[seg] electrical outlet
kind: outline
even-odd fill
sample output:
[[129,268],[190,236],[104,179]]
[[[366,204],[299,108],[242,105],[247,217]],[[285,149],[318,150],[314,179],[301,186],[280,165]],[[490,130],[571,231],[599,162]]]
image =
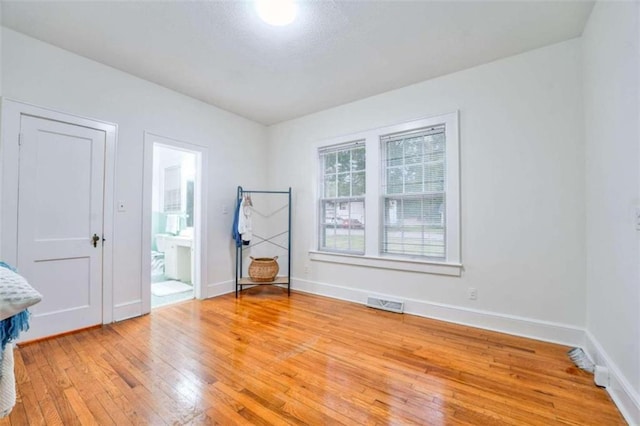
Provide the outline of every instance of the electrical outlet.
[[228,205],[224,204],[222,206],[222,214],[224,215],[228,214],[229,210],[228,209]]
[[468,287],[468,296],[469,300],[477,300],[477,289],[475,288],[470,287],[469,289]]
[[637,206],[635,209],[635,218],[634,222],[635,228],[636,230],[640,230],[640,206]]
[[305,264],[304,269],[304,271],[305,275],[309,275],[310,273],[310,266],[309,264]]

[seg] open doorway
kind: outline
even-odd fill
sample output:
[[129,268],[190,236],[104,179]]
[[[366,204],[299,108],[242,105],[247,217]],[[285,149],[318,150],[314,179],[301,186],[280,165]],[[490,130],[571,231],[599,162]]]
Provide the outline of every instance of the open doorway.
[[[145,132],[144,139],[144,168],[142,224],[141,314],[150,313],[152,305],[156,307],[193,297],[200,299],[208,297],[207,274],[207,223],[204,208],[207,204],[207,164],[208,152],[207,147]],[[169,281],[164,291],[156,287],[152,294],[152,284]]]
[[156,143],[153,147],[153,164],[151,226],[151,309],[194,298],[195,270],[195,252],[197,248],[194,243],[195,227],[194,216],[195,199],[196,153],[182,149]]

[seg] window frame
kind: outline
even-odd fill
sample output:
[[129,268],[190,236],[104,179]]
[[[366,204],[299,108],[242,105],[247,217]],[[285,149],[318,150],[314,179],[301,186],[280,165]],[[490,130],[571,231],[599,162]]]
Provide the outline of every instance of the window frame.
[[[363,266],[404,271],[453,276],[462,276],[461,239],[460,180],[460,163],[459,112],[455,112],[418,119],[359,132],[349,135],[325,140],[314,144],[314,156],[318,172],[314,174],[316,180],[320,178],[318,155],[320,149],[364,139],[366,148],[365,239],[365,250],[363,254],[357,254],[319,250],[319,231],[315,232],[314,249],[309,250],[309,260],[316,261]],[[445,236],[446,240],[444,260],[430,258],[421,256],[401,255],[382,253],[382,240],[384,221],[384,204],[385,194],[382,187],[385,170],[382,162],[383,154],[383,137],[391,134],[407,132],[440,125],[445,125],[446,150],[445,155],[446,162],[445,185]],[[317,192],[315,197],[316,215],[320,213],[320,187],[317,180],[314,185]],[[316,216],[314,223],[320,227],[320,217]]]
[[[411,258],[440,261],[446,261],[447,257],[446,249],[448,243],[446,238],[447,228],[446,206],[447,202],[447,159],[446,126],[439,125],[379,136],[381,157],[380,166],[380,185],[379,192],[381,200],[380,218],[379,222],[381,227],[379,254],[383,256],[396,256],[404,258]],[[401,242],[389,242],[388,229],[386,213],[387,205],[387,200],[400,201],[401,206],[399,210],[404,213],[406,203],[419,201],[421,205],[421,210],[423,214],[425,201],[438,198],[442,198],[441,226],[443,235],[442,244],[443,251],[442,256],[430,256],[425,254],[413,255],[389,250],[389,246],[400,245],[403,252],[408,251],[410,245],[404,237],[408,225],[402,224],[398,226],[401,237]],[[429,190],[425,187],[429,184],[425,167],[429,162],[424,160],[425,155],[423,145],[421,145],[421,161],[412,164],[408,163],[404,143],[412,137],[434,135],[442,133],[445,137],[443,157],[440,161],[443,166],[443,177],[442,188],[437,190]],[[403,171],[407,168],[415,168],[417,165],[421,168],[422,179],[418,182],[410,183],[403,176],[401,185],[402,191],[389,191],[388,172],[394,169]],[[392,159],[396,161],[401,159],[401,164],[390,164],[388,144],[402,140],[402,156]],[[420,190],[406,190],[407,186],[411,185],[415,186],[419,182]],[[422,239],[429,236],[422,228],[420,235]],[[429,250],[427,245],[422,245],[419,250],[425,252]]]
[[[318,251],[348,254],[355,255],[364,255],[366,248],[366,234],[364,228],[362,228],[363,238],[363,246],[362,250],[346,249],[341,249],[333,247],[323,247],[322,245],[326,238],[327,223],[323,218],[325,203],[330,202],[334,203],[336,209],[341,210],[344,203],[348,206],[349,211],[351,211],[351,203],[358,202],[362,202],[364,212],[366,213],[366,180],[365,181],[365,192],[361,195],[353,195],[352,190],[347,197],[338,195],[338,181],[337,177],[340,173],[336,170],[336,194],[332,197],[325,196],[325,164],[322,159],[323,155],[348,151],[356,149],[364,149],[365,167],[362,171],[366,179],[367,169],[366,165],[367,159],[367,148],[364,140],[353,140],[318,148],[316,158],[318,170],[317,176],[318,180],[317,190],[319,195],[316,197],[317,207],[317,229],[316,238],[317,242],[316,246]],[[333,226],[334,230],[343,229],[347,231],[349,238],[349,245],[351,248],[351,232],[361,230],[350,225],[343,227],[334,222]],[[351,167],[348,174],[353,175],[354,171]],[[335,214],[333,219],[339,219]]]

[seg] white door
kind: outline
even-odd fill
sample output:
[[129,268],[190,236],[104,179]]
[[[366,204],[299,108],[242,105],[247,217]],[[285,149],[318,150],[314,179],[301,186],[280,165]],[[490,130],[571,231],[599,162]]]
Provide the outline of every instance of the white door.
[[102,308],[103,208],[106,131],[51,120],[23,115],[20,124],[18,214],[17,266],[21,275],[44,296],[42,301],[30,309],[32,314],[30,331],[22,337],[25,341],[79,329],[102,323]]

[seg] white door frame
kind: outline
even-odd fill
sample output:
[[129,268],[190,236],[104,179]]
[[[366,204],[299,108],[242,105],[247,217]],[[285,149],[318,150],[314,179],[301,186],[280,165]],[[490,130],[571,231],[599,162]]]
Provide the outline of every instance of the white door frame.
[[153,168],[153,146],[164,146],[169,148],[191,152],[196,155],[196,169],[194,199],[194,241],[195,253],[194,268],[195,282],[194,289],[196,299],[202,299],[207,297],[207,288],[206,281],[208,276],[207,271],[207,222],[206,218],[207,200],[207,165],[208,151],[207,147],[145,131],[144,136],[143,196],[142,217],[142,257],[141,261],[142,307],[142,314],[150,313],[151,307],[151,247]]
[[103,295],[102,324],[113,323],[113,239],[115,160],[118,128],[116,124],[66,113],[5,98],[1,98],[1,121],[0,162],[2,169],[0,176],[0,258],[15,266],[17,259],[18,233],[18,204],[19,146],[21,115],[27,115],[100,130],[104,131],[106,136],[104,181],[103,228],[104,232],[102,290]]

